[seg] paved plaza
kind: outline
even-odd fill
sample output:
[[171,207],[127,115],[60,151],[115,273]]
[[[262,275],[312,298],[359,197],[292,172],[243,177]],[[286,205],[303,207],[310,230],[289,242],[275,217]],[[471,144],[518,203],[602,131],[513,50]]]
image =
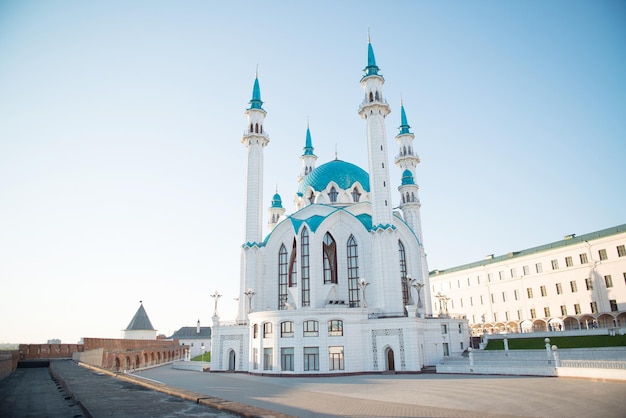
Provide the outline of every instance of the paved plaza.
[[206,373],[176,370],[167,365],[138,373],[139,376],[159,381],[169,385],[298,417],[460,417],[516,416],[533,417],[623,417],[626,413],[626,382],[547,377],[528,377],[420,374],[410,375],[363,375],[355,376],[296,378],[282,377],[262,377],[243,374],[221,373]]

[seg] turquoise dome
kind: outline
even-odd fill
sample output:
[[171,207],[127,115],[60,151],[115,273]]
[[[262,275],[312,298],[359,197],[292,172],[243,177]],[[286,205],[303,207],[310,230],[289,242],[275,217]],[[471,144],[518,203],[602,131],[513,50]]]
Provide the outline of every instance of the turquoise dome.
[[412,174],[407,168],[403,173],[402,176],[402,185],[411,185],[415,184],[414,181]]
[[277,192],[273,197],[271,205],[272,208],[282,208],[282,200],[279,194]]
[[348,190],[358,181],[366,192],[370,192],[369,177],[368,173],[356,165],[340,160],[334,160],[317,167],[304,178],[298,190],[298,194],[303,195],[309,186],[317,192],[324,190],[332,180],[336,183],[341,190]]

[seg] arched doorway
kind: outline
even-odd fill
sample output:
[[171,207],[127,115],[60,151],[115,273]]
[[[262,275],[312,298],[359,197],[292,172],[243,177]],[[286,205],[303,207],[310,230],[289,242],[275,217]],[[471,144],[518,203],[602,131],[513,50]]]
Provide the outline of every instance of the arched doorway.
[[388,347],[385,351],[386,359],[386,370],[389,371],[395,371],[395,364],[394,353],[392,349]]
[[230,371],[234,371],[235,369],[236,354],[235,354],[234,350],[230,349],[228,353],[229,362],[229,366],[228,370]]

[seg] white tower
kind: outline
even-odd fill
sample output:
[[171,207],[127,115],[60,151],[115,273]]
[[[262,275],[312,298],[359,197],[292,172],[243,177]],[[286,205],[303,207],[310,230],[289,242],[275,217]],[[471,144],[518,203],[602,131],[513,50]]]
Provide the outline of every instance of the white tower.
[[282,205],[282,200],[277,190],[272,199],[271,205],[268,209],[269,220],[268,223],[268,227],[271,231],[283,217],[286,211]]
[[302,155],[300,158],[302,162],[302,169],[300,175],[298,179],[298,183],[302,182],[302,181],[309,173],[315,169],[316,161],[318,157],[314,153],[314,149],[312,143],[311,135],[308,120],[307,122],[306,140]]

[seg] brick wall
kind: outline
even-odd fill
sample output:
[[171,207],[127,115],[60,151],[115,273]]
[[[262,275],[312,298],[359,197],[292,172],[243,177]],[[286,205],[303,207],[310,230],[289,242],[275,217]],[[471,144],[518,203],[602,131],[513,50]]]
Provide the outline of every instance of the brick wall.
[[81,344],[19,344],[19,352],[20,360],[43,359],[67,359],[72,358],[72,354],[75,352],[80,352],[84,351],[84,346]]
[[16,350],[12,350],[10,351],[0,351],[0,380],[1,380],[13,372],[12,371],[16,369],[19,358],[19,352]]

